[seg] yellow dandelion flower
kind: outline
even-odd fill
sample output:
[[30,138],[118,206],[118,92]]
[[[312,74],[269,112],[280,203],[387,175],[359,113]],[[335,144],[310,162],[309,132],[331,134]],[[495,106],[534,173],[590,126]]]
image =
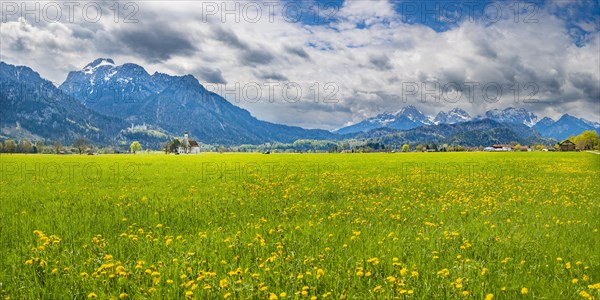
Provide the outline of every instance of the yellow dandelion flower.
[[492,294],[487,294],[485,298],[485,300],[492,300],[494,297],[494,295]]
[[220,279],[219,286],[221,288],[227,288],[228,284],[228,280],[226,279],[222,279],[221,281]]
[[279,297],[274,293],[270,293],[269,296],[269,300],[277,300]]
[[450,275],[450,273],[448,269],[445,268],[443,269],[439,271],[438,271],[437,275],[439,275],[443,277],[445,277],[449,275]]
[[525,287],[524,286],[521,290],[521,294],[526,295],[528,293],[528,289]]
[[89,293],[87,297],[90,298],[97,298],[97,294],[93,293]]
[[119,295],[119,299],[124,299],[129,295],[126,293],[122,293]]

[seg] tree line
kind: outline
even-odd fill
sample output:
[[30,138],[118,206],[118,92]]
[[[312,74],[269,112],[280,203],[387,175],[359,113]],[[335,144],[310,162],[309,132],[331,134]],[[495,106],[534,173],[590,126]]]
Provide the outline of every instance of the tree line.
[[[94,145],[86,138],[77,138],[69,145],[63,145],[60,140],[56,140],[53,144],[49,144],[39,141],[32,142],[27,139],[22,139],[18,142],[12,139],[8,139],[4,141],[0,141],[0,153],[14,153],[33,154],[37,153],[56,154],[72,154],[70,153],[81,154],[86,153],[89,149],[95,152],[110,153],[120,153],[120,151],[109,147],[100,148]],[[129,147],[129,151],[135,154],[143,148],[140,143],[134,140]]]

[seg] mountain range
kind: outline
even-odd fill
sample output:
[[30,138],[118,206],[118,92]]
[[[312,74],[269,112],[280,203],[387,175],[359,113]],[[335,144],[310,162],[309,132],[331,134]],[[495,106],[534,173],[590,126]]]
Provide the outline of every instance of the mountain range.
[[600,133],[600,123],[574,117],[568,114],[564,114],[559,120],[555,121],[547,117],[538,120],[539,117],[523,108],[517,108],[509,107],[502,110],[496,109],[488,111],[482,116],[471,117],[467,112],[459,108],[454,108],[447,112],[440,111],[434,118],[426,115],[413,106],[407,106],[394,113],[385,112],[374,117],[368,118],[358,123],[333,131],[340,134],[354,134],[360,136],[364,133],[383,128],[406,131],[417,128],[433,125],[456,124],[474,121],[487,120],[492,120],[518,133],[530,128],[541,135],[541,137],[562,140],[574,135],[577,135],[586,130],[594,130]]
[[[377,139],[389,141],[452,141],[466,145],[479,145],[494,141],[499,142],[528,142],[539,141],[549,138],[560,140],[587,130],[600,131],[600,124],[566,114],[556,121],[546,117],[539,120],[536,115],[522,108],[493,109],[481,116],[471,117],[467,112],[459,108],[439,113],[434,117],[425,115],[414,106],[407,106],[396,112],[386,112],[332,132],[324,130],[311,130],[258,120],[247,111],[234,105],[219,95],[206,90],[193,75],[175,76],[157,72],[150,74],[141,66],[130,63],[117,66],[111,58],[98,58],[79,70],[70,72],[65,81],[58,88],[27,66],[15,66],[0,61],[0,103],[2,110],[0,117],[0,140],[8,138],[71,142],[78,137],[88,137],[92,142],[109,145],[125,145],[134,139],[143,141],[147,147],[155,148],[170,137],[179,136],[187,130],[193,138],[203,143],[231,145],[238,144],[259,144],[269,142],[290,143],[300,139],[328,140],[355,139]],[[132,130],[135,124],[148,124],[141,130]]]

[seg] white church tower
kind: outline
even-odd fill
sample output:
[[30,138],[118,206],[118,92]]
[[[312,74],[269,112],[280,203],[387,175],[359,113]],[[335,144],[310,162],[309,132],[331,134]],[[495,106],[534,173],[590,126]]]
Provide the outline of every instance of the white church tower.
[[182,143],[184,149],[184,153],[189,153],[190,145],[188,134],[187,130],[184,134],[184,137]]

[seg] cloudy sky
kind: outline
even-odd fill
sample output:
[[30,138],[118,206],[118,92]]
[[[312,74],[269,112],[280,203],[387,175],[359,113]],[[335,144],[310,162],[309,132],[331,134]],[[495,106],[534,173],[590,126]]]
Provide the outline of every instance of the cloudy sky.
[[[162,3],[157,1],[2,2],[0,59],[8,63],[29,66],[59,86],[69,71],[80,69],[97,57],[111,57],[118,64],[129,62],[140,64],[150,73],[157,71],[177,75],[193,74],[206,86],[263,120],[312,128],[335,129],[387,111],[393,111],[410,104],[431,115],[459,106],[475,116],[493,108],[519,107],[527,109],[539,115],[556,118],[565,113],[600,122],[600,7],[597,1],[512,2],[394,1],[271,1],[190,1]],[[258,85],[262,96],[257,98]]]

